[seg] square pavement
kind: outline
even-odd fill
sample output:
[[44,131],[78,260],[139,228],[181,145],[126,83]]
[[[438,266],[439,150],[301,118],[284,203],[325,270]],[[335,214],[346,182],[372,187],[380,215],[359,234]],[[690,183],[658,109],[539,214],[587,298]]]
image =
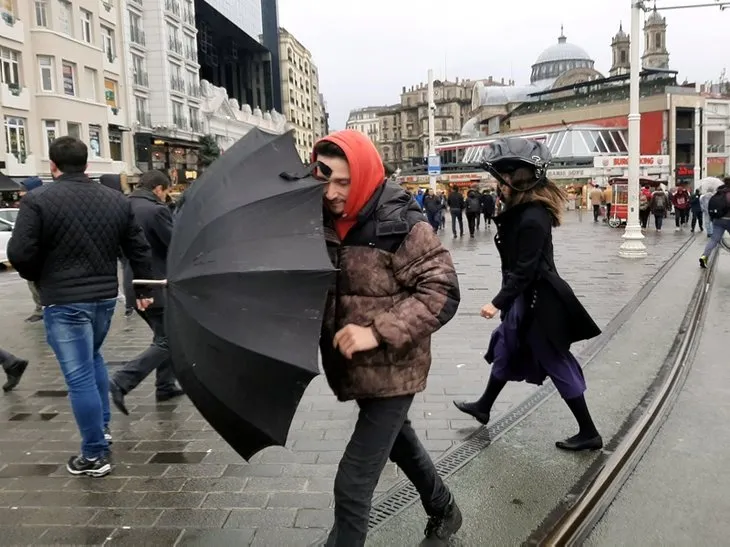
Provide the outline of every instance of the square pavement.
[[[23,323],[33,306],[26,284],[13,271],[0,273],[0,330],[2,347],[32,362],[16,391],[0,396],[0,543],[7,545],[211,545],[297,546],[310,544],[324,536],[332,521],[332,485],[338,462],[356,421],[355,404],[337,402],[321,375],[312,382],[295,417],[286,448],[273,447],[255,456],[248,465],[218,437],[187,399],[157,405],[154,399],[154,382],[149,379],[127,398],[130,417],[114,412],[112,421],[114,472],[104,479],[74,478],[65,472],[65,460],[79,449],[79,439],[59,367],[45,341],[42,323]],[[499,259],[492,240],[496,228],[480,230],[475,238],[451,239],[449,225],[442,239],[452,253],[462,289],[462,302],[456,317],[433,337],[433,363],[426,392],[417,395],[409,417],[434,459],[476,430],[476,424],[453,407],[452,399],[471,399],[481,394],[490,370],[482,358],[495,322],[480,318],[479,309],[493,298],[500,286]],[[647,233],[648,258],[637,261],[622,260],[616,256],[623,232],[569,212],[563,226],[553,231],[557,266],[601,327],[607,324],[688,238],[689,232]],[[133,357],[150,343],[151,332],[139,318],[124,319],[120,304],[104,349],[106,359],[114,363]],[[500,414],[530,395],[536,387],[524,384],[510,384],[494,408]],[[392,463],[388,463],[376,492],[384,492],[404,477]]]

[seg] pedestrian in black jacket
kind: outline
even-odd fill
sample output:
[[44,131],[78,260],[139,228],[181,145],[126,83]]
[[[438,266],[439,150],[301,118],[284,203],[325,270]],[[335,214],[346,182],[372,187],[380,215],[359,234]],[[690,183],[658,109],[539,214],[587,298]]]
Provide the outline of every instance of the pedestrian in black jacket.
[[[58,360],[67,384],[72,407],[82,438],[81,453],[68,459],[67,470],[74,475],[104,476],[111,471],[108,453],[109,391],[107,369],[100,350],[110,326],[118,292],[117,267],[118,251],[122,248],[137,277],[152,276],[150,247],[135,220],[130,204],[122,194],[91,181],[85,174],[88,153],[85,143],[71,137],[61,137],[51,144],[49,152],[51,172],[56,182],[30,192],[22,199],[18,216],[8,248],[8,258],[22,277],[37,284],[44,311],[44,322],[48,341]],[[152,303],[150,296],[142,287],[138,293],[137,307],[143,310]]]
[[[162,402],[184,394],[176,385],[164,322],[164,293],[162,288],[154,288],[153,293],[154,301],[152,305],[139,313],[153,331],[153,340],[149,348],[127,363],[115,373],[110,382],[110,389],[112,400],[117,408],[127,416],[128,412],[124,397],[141,383],[151,372],[156,370],[156,400]],[[152,274],[151,279],[164,280],[167,276],[166,266],[168,249],[172,235],[173,220],[171,209],[165,204],[170,185],[170,181],[166,174],[157,170],[151,170],[142,175],[136,188],[129,198],[136,220],[142,228],[152,249]]]
[[482,211],[485,221],[485,225],[487,228],[491,227],[492,219],[494,217],[496,201],[490,190],[484,190],[482,194]]
[[456,187],[454,187],[448,197],[447,202],[450,212],[452,220],[452,225],[453,237],[457,238],[456,226],[458,220],[459,232],[460,236],[463,236],[464,229],[463,228],[463,214],[465,207],[465,201],[463,196]]
[[602,449],[603,443],[588,410],[584,395],[586,384],[580,365],[570,351],[571,343],[597,336],[600,331],[569,286],[558,274],[553,257],[552,228],[560,225],[566,199],[564,192],[545,175],[551,154],[545,145],[519,138],[494,141],[487,154],[486,166],[499,183],[500,197],[507,207],[495,220],[498,230],[495,243],[500,255],[503,280],[501,290],[480,312],[487,319],[500,315],[503,321],[493,333],[485,359],[493,365],[486,389],[479,401],[454,403],[458,408],[484,424],[488,423],[492,407],[497,397],[508,381],[525,381],[540,385],[549,377],[573,414],[579,426],[577,434],[555,444],[558,448],[571,451]]

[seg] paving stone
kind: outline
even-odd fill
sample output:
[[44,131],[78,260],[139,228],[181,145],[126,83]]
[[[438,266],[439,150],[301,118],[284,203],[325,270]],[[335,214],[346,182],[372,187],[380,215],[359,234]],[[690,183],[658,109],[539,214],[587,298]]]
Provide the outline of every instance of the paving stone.
[[236,528],[238,529],[224,529],[220,530],[200,529],[186,529],[178,541],[175,547],[239,547],[251,544],[257,529]]
[[47,529],[46,527],[12,526],[0,526],[0,538],[2,538],[2,545],[6,546],[37,545],[41,535],[45,533]]
[[226,521],[230,513],[230,510],[220,509],[168,509],[164,511],[154,526],[159,527],[198,528],[221,528]]
[[330,509],[309,509],[303,508],[298,511],[295,522],[295,528],[308,528],[329,529],[333,525],[334,519],[334,512]]
[[[334,473],[357,420],[358,407],[352,402],[338,403],[322,375],[311,381],[293,421],[287,447],[270,447],[245,463],[202,418],[186,397],[160,405],[154,401],[154,378],[149,378],[127,399],[133,414],[126,418],[112,409],[114,472],[103,480],[69,477],[64,462],[79,449],[80,439],[68,404],[66,387],[53,354],[47,345],[42,324],[23,323],[33,305],[25,283],[13,271],[0,274],[0,327],[3,333],[3,348],[29,359],[31,364],[17,390],[0,398],[0,528],[24,522],[20,542],[31,543],[52,527],[117,527],[109,544],[164,547],[180,539],[180,544],[225,545],[232,538],[241,538],[236,544],[275,545],[279,547],[307,545],[324,536],[325,530],[293,528],[296,519],[326,522],[330,510]],[[479,318],[479,308],[494,296],[500,285],[499,261],[491,237],[481,230],[474,241],[443,239],[460,273],[462,300],[457,316],[433,337],[433,362],[426,391],[416,396],[409,415],[428,452],[435,458],[472,433],[477,425],[453,407],[452,400],[480,396],[490,372],[483,356],[491,331],[499,323]],[[648,259],[628,262],[615,257],[623,233],[567,214],[565,225],[554,231],[557,265],[599,325],[605,325],[686,240],[685,234],[647,234]],[[152,334],[140,318],[124,319],[120,304],[104,348],[108,361],[127,360],[148,346]],[[153,526],[165,509],[171,520],[175,514],[219,515],[233,509],[219,535],[206,527],[218,522],[219,516],[189,525],[188,531]],[[534,386],[524,384],[509,384],[493,409],[495,418],[534,392]],[[387,465],[376,491],[382,492],[404,477],[392,464]],[[201,463],[147,463],[154,459],[166,462],[197,461]]]
[[111,528],[72,527],[62,526],[50,528],[35,542],[35,545],[72,545],[76,546],[97,545],[101,545],[111,536],[115,529]]

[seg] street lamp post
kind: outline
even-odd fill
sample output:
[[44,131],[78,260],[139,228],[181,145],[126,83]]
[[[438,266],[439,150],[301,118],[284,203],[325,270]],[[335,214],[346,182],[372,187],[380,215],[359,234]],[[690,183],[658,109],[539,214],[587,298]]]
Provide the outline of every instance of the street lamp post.
[[428,153],[429,171],[429,181],[431,189],[435,194],[437,187],[436,182],[438,177],[435,175],[431,166],[434,162],[436,157],[435,140],[435,106],[434,87],[433,70],[429,68],[428,75],[428,94],[427,98],[428,106],[428,121],[429,133],[428,137],[429,141]]
[[626,258],[642,258],[647,256],[646,248],[643,242],[644,237],[639,221],[640,161],[640,74],[641,70],[640,51],[640,22],[644,7],[642,1],[632,0],[631,13],[630,58],[630,100],[628,120],[629,148],[628,175],[628,212],[626,229],[623,237],[624,241],[619,250],[619,256]]

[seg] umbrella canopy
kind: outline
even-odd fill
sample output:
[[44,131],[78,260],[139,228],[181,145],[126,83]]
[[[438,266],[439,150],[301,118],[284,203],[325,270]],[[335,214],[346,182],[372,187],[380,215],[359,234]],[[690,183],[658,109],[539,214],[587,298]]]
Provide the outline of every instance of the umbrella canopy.
[[211,165],[186,194],[185,205],[177,217],[168,255],[167,330],[176,374],[179,381],[202,415],[245,460],[265,447],[285,444],[292,418],[309,381],[318,374],[318,344],[326,296],[335,274],[326,250],[322,221],[322,184],[311,177],[291,181],[279,174],[303,169],[291,134],[272,136],[255,128]]
[[700,180],[697,186],[702,194],[709,193],[715,193],[718,187],[722,185],[723,181],[718,178],[714,177],[707,177]]
[[24,189],[22,186],[6,175],[0,172],[0,191],[14,192],[18,192]]

